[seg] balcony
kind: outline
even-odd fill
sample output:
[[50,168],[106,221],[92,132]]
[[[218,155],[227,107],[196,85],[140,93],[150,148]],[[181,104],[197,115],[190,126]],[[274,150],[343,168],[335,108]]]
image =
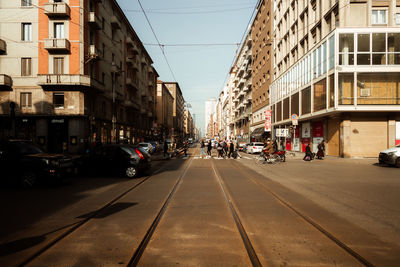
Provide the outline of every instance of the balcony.
[[63,2],[58,2],[56,3],[46,3],[44,6],[44,13],[49,17],[70,17],[70,8],[67,3]]
[[140,94],[143,98],[144,97],[146,96],[146,90],[142,90]]
[[153,96],[149,96],[148,99],[149,102],[154,102],[154,97]]
[[101,29],[102,25],[102,23],[98,17],[95,12],[89,12],[89,16],[88,21],[89,25],[96,29]]
[[80,91],[91,86],[91,80],[89,76],[82,75],[78,74],[38,74],[38,85],[42,86],[43,90],[49,90],[47,91],[56,90],[65,90]]
[[153,80],[149,80],[149,84],[148,82],[149,87],[152,87],[154,84]]
[[137,90],[137,85],[135,80],[129,77],[127,77],[126,80],[126,85],[136,90]]
[[100,53],[97,47],[98,46],[92,45],[90,45],[89,48],[89,58],[93,58],[96,59],[98,58]]
[[8,90],[6,91],[12,90],[13,81],[11,77],[5,74],[0,74],[0,90]]
[[142,56],[141,60],[141,64],[144,65],[148,64],[147,63],[146,60],[144,56]]
[[152,117],[153,115],[154,114],[150,111],[147,113],[148,117]]
[[134,47],[135,45],[135,44],[131,37],[127,37],[126,42],[127,46],[130,47]]
[[245,92],[251,91],[250,90],[251,87],[248,85],[246,85],[243,89],[244,93]]
[[136,62],[136,58],[132,55],[128,55],[126,59],[126,63],[129,64],[134,65]]
[[142,107],[140,110],[141,114],[146,114],[146,109]]
[[44,48],[50,52],[51,53],[70,53],[70,43],[68,39],[48,38],[50,39],[45,39],[45,41]]
[[115,29],[119,29],[121,28],[120,23],[118,19],[114,14],[111,18],[111,26]]
[[233,90],[234,93],[239,92],[239,88],[237,87],[236,86]]
[[6,52],[6,42],[4,40],[0,39],[0,54],[5,54]]

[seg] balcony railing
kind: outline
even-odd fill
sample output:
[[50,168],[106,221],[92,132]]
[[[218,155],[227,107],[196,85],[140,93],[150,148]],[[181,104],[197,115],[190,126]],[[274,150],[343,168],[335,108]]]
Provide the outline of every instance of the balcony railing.
[[95,28],[96,29],[101,29],[102,25],[102,23],[98,17],[95,12],[89,12],[89,13],[88,17],[89,15],[88,21],[89,25]]
[[70,17],[70,8],[67,3],[63,2],[60,2],[56,3],[46,3],[44,6],[44,12],[47,16],[52,17]]
[[126,85],[131,87],[135,89],[137,89],[137,84],[135,79],[128,77],[127,77],[126,81]]
[[99,53],[100,54],[98,49],[97,46],[93,45],[90,45],[89,50],[89,54],[90,58],[94,58],[95,59],[99,57]]
[[48,38],[50,39],[45,39],[45,41],[44,48],[48,50],[50,52],[64,52],[69,53],[70,51],[70,43],[68,39]]
[[78,74],[38,74],[38,84],[43,87],[46,87],[46,89],[50,89],[52,87],[57,88],[57,86],[65,86],[90,87],[91,85],[91,80],[89,76],[82,75]]
[[0,53],[2,54],[6,53],[6,42],[4,40],[0,39]]
[[118,19],[114,14],[111,18],[111,26],[115,29],[119,29],[121,28],[120,23]]
[[5,74],[0,74],[0,89],[2,89],[11,90],[13,83],[13,81],[11,77]]

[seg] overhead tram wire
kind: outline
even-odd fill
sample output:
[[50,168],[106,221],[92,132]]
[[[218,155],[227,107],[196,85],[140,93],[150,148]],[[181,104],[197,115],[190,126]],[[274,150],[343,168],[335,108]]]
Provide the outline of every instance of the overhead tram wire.
[[175,76],[169,63],[164,50],[164,46],[162,45],[158,39],[156,34],[152,26],[144,9],[140,1],[141,0],[138,0],[138,2],[147,21],[157,42],[161,50],[165,60],[168,66],[173,78],[176,83],[177,81],[177,80]]
[[[194,43],[192,44],[161,44],[163,47],[189,47],[214,46],[237,46],[241,44],[239,43],[201,43]],[[143,43],[144,45],[151,46],[159,46],[160,44],[148,43]]]

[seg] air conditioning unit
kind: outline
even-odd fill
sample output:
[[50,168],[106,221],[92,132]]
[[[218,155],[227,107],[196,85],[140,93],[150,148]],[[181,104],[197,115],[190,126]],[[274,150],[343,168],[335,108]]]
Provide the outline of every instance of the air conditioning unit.
[[369,97],[371,93],[371,92],[370,88],[363,88],[361,89],[360,90],[360,97]]

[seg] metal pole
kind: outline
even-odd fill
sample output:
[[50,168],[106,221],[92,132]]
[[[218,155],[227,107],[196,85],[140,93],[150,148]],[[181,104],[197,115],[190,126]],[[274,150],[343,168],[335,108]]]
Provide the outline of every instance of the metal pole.
[[115,143],[116,141],[116,125],[115,106],[115,87],[114,82],[115,84],[115,72],[112,72],[112,143]]

